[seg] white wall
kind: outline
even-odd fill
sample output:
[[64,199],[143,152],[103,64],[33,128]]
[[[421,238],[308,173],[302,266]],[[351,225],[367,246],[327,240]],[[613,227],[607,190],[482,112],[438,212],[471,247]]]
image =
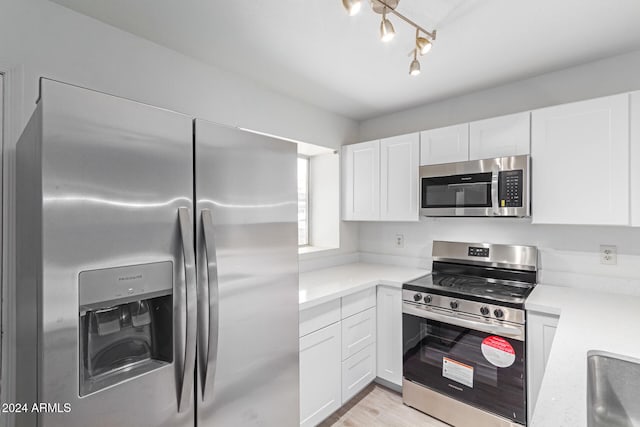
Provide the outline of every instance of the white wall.
[[[640,294],[640,228],[551,225],[532,225],[529,219],[491,218],[423,218],[419,223],[360,223],[359,248],[365,255],[365,260],[429,267],[433,240],[442,240],[533,245],[539,247],[540,253],[541,281],[553,284]],[[618,265],[600,265],[599,248],[601,244],[618,246]],[[404,234],[404,248],[395,248],[394,243],[396,234]]]
[[[640,294],[640,228],[531,225],[530,220],[497,218],[424,218],[418,223],[360,223],[358,248],[367,260],[430,266],[432,240],[470,241],[536,245],[541,249],[542,281],[562,285],[602,289],[620,292]],[[359,140],[367,140],[464,122],[583,99],[640,89],[640,50],[630,53],[474,93],[423,106],[361,123]],[[598,247],[602,244],[618,246],[618,266],[600,265]],[[395,234],[405,234],[405,248],[394,248]]]
[[[558,104],[640,89],[640,50],[633,52],[519,81],[421,106],[404,111],[361,122],[359,135],[357,141],[363,141],[445,126]],[[420,78],[428,78],[428,70],[425,69]]]
[[0,19],[0,63],[24,66],[24,103],[23,119],[27,118],[33,109],[37,93],[37,78],[42,75],[133,99],[222,123],[239,126],[334,148],[339,147],[344,140],[353,137],[356,125],[353,121],[276,93],[255,83],[203,64],[188,57],[82,15],[45,0],[2,0]]
[[338,154],[333,152],[310,157],[309,165],[309,190],[310,198],[309,215],[310,223],[309,238],[311,246],[325,248],[334,248],[339,247],[340,229],[340,160]]

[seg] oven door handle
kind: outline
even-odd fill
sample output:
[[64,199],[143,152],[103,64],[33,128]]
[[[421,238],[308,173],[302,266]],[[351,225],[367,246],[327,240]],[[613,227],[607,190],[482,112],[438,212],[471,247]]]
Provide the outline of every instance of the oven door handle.
[[450,314],[441,314],[409,303],[403,302],[403,313],[458,326],[473,329],[514,339],[520,341],[524,341],[524,326],[514,325],[496,324],[462,318],[459,314],[453,312]]

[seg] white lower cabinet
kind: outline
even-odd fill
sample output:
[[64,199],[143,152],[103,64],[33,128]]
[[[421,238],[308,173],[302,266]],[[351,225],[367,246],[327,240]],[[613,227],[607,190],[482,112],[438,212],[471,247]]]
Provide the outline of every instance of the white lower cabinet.
[[301,426],[315,426],[342,406],[341,379],[342,375],[341,356],[342,352],[341,331],[341,322],[338,322],[300,338],[300,402]]
[[398,386],[402,387],[402,290],[399,288],[393,288],[385,286],[378,286],[377,293],[377,376]]
[[361,350],[357,353],[342,362],[342,403],[344,404],[375,379],[376,375],[376,353],[375,342]]
[[529,420],[532,417],[541,385],[557,327],[559,316],[543,313],[527,311],[527,353],[528,401],[527,403]]
[[314,426],[320,423],[363,389],[376,378],[377,372],[376,354],[377,324],[376,306],[377,296],[376,286],[300,311],[300,426]]

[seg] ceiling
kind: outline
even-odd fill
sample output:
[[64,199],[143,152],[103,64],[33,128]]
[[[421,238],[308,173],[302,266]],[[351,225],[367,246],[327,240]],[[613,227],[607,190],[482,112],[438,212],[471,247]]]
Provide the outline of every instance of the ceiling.
[[230,72],[242,75],[287,95],[356,120],[368,119],[445,98],[640,48],[640,0],[401,0],[397,9],[427,29],[437,28],[437,39],[431,52],[421,58],[422,72],[417,78],[408,75],[409,53],[414,43],[414,30],[396,18],[390,17],[396,29],[397,37],[388,44],[381,43],[378,36],[380,17],[369,8],[367,0],[359,16],[347,17],[340,0],[235,0],[224,2],[217,0],[51,0],[77,11]]

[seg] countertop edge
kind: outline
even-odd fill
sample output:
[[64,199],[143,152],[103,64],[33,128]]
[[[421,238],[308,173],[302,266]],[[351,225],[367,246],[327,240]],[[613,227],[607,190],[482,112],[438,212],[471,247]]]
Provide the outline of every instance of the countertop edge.
[[[401,279],[393,279],[383,278],[387,274],[381,273],[379,278],[368,278],[360,282],[347,287],[336,290],[304,302],[299,302],[299,311],[305,310],[333,300],[341,298],[379,285],[396,288],[401,288],[403,283],[411,281],[423,276],[431,273],[431,270],[424,269],[411,269],[412,271],[404,276],[400,275]],[[383,267],[398,268],[398,266],[390,266],[381,264],[377,267]],[[328,268],[315,271],[322,271],[320,270],[330,271],[335,267]],[[346,266],[342,265],[334,268],[343,268]],[[364,263],[356,263],[352,265],[361,265]],[[377,264],[370,264],[375,266]]]
[[[349,295],[378,285],[383,281],[373,280],[368,282],[358,284],[352,287],[328,294],[299,304],[299,309],[300,311],[311,308],[336,299]],[[401,287],[403,283],[397,282],[395,284],[386,286],[392,286]]]

